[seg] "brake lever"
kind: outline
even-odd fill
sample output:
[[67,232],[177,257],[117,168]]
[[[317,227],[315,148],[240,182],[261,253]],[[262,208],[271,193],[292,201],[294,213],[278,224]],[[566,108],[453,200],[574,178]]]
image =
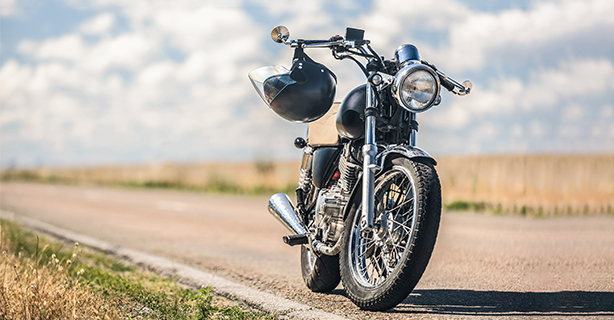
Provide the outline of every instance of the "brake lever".
[[444,81],[448,81],[449,83],[453,84],[454,88],[449,91],[460,96],[464,96],[470,93],[472,88],[472,84],[470,80],[466,80],[461,84],[451,78],[446,76],[445,74],[438,70],[436,70],[436,72],[440,78]]
[[460,96],[466,95],[470,93],[472,88],[472,84],[470,80],[466,80],[461,84],[455,80],[449,77],[439,70],[437,68],[435,65],[431,64],[427,61],[421,59],[421,63],[426,65],[432,68],[438,75],[443,86],[449,91]]

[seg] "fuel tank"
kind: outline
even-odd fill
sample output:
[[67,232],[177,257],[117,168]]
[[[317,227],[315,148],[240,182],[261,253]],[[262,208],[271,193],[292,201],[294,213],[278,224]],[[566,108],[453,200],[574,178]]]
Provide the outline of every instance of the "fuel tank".
[[364,135],[364,130],[365,123],[364,116],[364,112],[366,104],[366,84],[354,88],[345,98],[341,104],[337,113],[336,124],[337,130],[340,136],[353,140],[361,139]]

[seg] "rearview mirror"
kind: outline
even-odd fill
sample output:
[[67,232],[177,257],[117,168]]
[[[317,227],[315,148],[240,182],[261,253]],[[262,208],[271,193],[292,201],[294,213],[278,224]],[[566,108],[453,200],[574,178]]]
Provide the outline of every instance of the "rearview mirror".
[[276,26],[271,32],[271,36],[272,40],[278,43],[282,43],[286,41],[289,37],[289,30],[284,26]]
[[472,82],[468,80],[467,80],[462,83],[462,85],[469,90],[466,91],[470,91],[472,88]]

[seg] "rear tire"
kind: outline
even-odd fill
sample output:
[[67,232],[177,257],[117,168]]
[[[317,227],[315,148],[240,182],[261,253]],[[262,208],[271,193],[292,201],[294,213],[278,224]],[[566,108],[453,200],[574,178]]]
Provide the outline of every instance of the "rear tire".
[[427,162],[399,157],[392,160],[392,166],[378,176],[375,181],[375,206],[374,219],[375,225],[373,231],[364,231],[361,222],[361,205],[354,205],[345,222],[340,258],[341,276],[348,297],[361,309],[375,311],[386,310],[394,307],[405,299],[417,284],[427,266],[435,244],[441,215],[441,193],[439,180],[433,165]]
[[329,292],[335,289],[340,282],[339,263],[339,255],[332,256],[324,255],[317,256],[303,245],[301,248],[301,266],[303,279],[310,290],[314,292]]

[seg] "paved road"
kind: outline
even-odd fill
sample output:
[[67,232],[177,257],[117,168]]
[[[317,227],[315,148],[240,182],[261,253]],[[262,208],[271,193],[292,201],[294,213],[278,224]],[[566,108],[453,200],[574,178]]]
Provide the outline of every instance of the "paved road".
[[512,217],[444,213],[438,241],[429,266],[417,288],[403,303],[393,310],[383,313],[362,312],[345,297],[341,286],[329,294],[310,293],[302,283],[299,265],[299,249],[285,246],[280,239],[287,231],[266,212],[267,198],[201,194],[175,191],[66,186],[14,183],[1,183],[0,188],[0,207],[66,229],[92,236],[108,242],[170,258],[202,269],[244,284],[354,319],[523,318],[614,318],[614,217],[540,219],[536,220]]

